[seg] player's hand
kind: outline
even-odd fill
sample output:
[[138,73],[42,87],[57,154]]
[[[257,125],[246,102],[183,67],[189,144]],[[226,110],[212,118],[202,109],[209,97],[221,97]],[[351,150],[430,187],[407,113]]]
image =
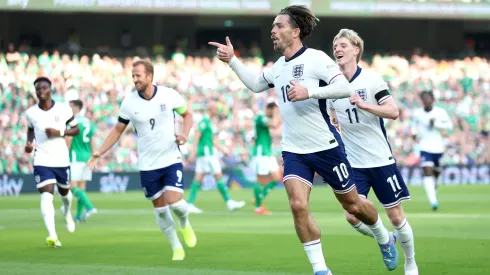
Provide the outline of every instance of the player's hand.
[[358,93],[354,93],[349,99],[351,104],[355,105],[359,108],[361,109],[365,109],[367,104],[365,103],[359,95]]
[[288,95],[289,100],[293,102],[300,101],[304,100],[309,99],[308,89],[297,83],[291,80],[290,82],[291,86],[288,90],[287,97]]
[[46,135],[49,137],[56,137],[60,136],[60,131],[52,128],[47,128],[45,131]]
[[94,152],[88,162],[88,167],[92,170],[94,170],[96,168],[101,156],[99,152]]
[[34,149],[34,147],[32,143],[31,142],[27,142],[27,144],[25,146],[25,152],[27,153],[31,153]]
[[175,134],[176,139],[176,143],[179,145],[184,145],[187,141],[187,137],[185,135],[181,134]]
[[435,120],[433,117],[430,121],[430,128],[433,128],[435,124]]
[[226,38],[226,45],[220,43],[214,42],[210,42],[207,44],[217,47],[217,55],[218,59],[224,62],[228,63],[234,56],[234,49],[230,41],[228,35]]

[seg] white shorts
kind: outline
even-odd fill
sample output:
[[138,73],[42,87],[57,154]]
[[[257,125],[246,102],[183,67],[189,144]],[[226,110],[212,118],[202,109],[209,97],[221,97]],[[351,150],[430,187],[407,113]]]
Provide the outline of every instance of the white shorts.
[[201,157],[197,157],[196,162],[196,170],[195,172],[199,174],[213,174],[211,175],[221,174],[222,172],[221,166],[219,161],[217,157],[215,156],[205,156]]
[[253,157],[251,163],[251,167],[255,172],[258,175],[262,176],[266,176],[270,174],[279,170],[279,166],[276,158],[272,156],[256,156],[258,157]]
[[76,163],[71,163],[71,181],[91,181],[92,179],[92,172],[88,166],[88,164],[83,162],[74,162]]

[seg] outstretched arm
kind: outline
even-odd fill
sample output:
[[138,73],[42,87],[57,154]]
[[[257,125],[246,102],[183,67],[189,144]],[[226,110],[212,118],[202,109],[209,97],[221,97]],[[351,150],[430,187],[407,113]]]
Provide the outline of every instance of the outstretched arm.
[[253,72],[246,67],[234,54],[233,47],[228,37],[226,37],[226,45],[220,43],[214,42],[209,42],[210,45],[217,47],[217,57],[222,61],[228,63],[230,67],[237,75],[245,86],[253,92],[258,93],[262,92],[270,88],[272,88],[275,86],[270,82],[268,82],[264,73],[258,75]]

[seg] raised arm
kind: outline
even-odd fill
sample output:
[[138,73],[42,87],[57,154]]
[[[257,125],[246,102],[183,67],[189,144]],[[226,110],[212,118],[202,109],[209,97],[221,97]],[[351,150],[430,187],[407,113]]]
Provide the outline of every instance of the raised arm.
[[228,37],[226,37],[226,45],[220,43],[214,42],[209,42],[210,45],[217,47],[217,57],[222,61],[228,63],[230,67],[237,75],[245,86],[253,92],[255,93],[259,93],[274,87],[270,78],[267,77],[265,73],[257,75],[246,67],[234,54],[234,50],[232,45]]

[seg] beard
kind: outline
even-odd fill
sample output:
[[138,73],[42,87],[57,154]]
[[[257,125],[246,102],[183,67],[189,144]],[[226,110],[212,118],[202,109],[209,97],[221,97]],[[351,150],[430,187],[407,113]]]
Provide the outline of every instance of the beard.
[[139,84],[135,85],[135,89],[139,92],[141,93],[145,91],[147,89],[148,85],[149,84],[144,83],[140,83],[142,82],[138,83]]

